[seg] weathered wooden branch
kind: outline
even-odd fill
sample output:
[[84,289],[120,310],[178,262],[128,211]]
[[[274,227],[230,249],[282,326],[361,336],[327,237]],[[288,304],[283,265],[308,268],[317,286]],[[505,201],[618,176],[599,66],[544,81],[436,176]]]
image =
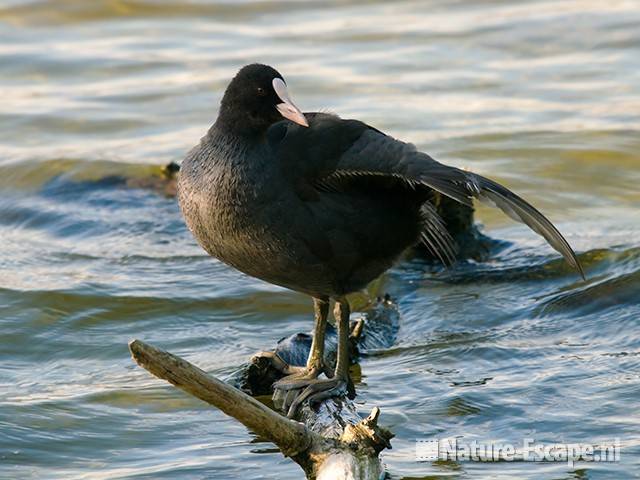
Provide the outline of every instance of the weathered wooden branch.
[[138,340],[129,343],[129,348],[135,361],[141,366],[157,377],[166,380],[186,392],[218,408],[228,415],[236,419],[255,432],[270,439],[287,455],[292,456],[303,450],[308,449],[312,441],[312,435],[303,425],[280,415],[239,390],[211,376],[191,363],[172,354],[154,347]]
[[[211,376],[185,360],[135,339],[129,345],[134,361],[154,375],[169,382],[188,393],[218,408],[256,433],[277,445],[279,449],[302,467],[307,478],[320,480],[361,479],[380,479],[385,472],[378,455],[384,448],[390,448],[391,433],[377,424],[380,412],[376,406],[365,420],[358,415],[354,402],[347,398],[334,398],[323,401],[317,406],[303,405],[297,416],[298,421],[290,420],[272,410],[237,388]],[[366,319],[360,319],[353,324],[352,335],[353,350],[384,347],[392,343],[398,319],[396,307],[388,298],[379,302],[367,312]],[[271,379],[279,377],[279,369],[266,357],[258,356],[235,379],[244,378],[245,390],[264,388],[263,382],[253,383],[261,372]],[[303,333],[281,340],[276,350],[279,358],[285,357],[289,363],[294,358],[305,359],[307,338]]]

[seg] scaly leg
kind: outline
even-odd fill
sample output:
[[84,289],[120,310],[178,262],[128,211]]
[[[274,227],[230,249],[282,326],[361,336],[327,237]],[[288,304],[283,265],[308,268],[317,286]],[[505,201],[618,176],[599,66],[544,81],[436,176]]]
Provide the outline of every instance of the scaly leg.
[[[289,407],[287,417],[292,418],[301,404],[306,400],[310,403],[316,403],[327,398],[344,395],[347,393],[349,380],[349,326],[350,308],[346,298],[343,297],[336,300],[334,311],[338,333],[337,361],[333,377],[329,379],[316,379],[308,382],[305,389],[292,401]],[[285,408],[288,399],[285,400]]]
[[306,367],[295,367],[287,366],[291,374],[274,383],[274,389],[284,391],[302,388],[308,385],[309,381],[317,378],[324,371],[324,348],[327,319],[329,308],[329,298],[314,298],[314,310],[315,324],[314,333]]

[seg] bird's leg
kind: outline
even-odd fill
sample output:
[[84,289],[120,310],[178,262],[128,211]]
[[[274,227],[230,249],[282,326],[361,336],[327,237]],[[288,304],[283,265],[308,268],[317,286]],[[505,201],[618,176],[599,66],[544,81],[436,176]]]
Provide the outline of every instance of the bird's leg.
[[307,361],[306,370],[315,378],[323,372],[324,368],[324,355],[325,339],[327,320],[329,309],[329,298],[322,299],[314,298],[314,333],[309,356]]
[[274,389],[281,390],[289,390],[298,389],[304,387],[308,384],[308,380],[312,380],[318,377],[324,371],[324,348],[327,319],[329,308],[329,298],[314,298],[314,307],[315,327],[311,347],[306,366],[304,367],[287,366],[285,373],[290,372],[291,374],[274,383]]
[[[349,381],[349,341],[350,327],[349,323],[350,313],[350,308],[346,298],[343,297],[336,300],[334,311],[337,326],[338,336],[337,361],[333,377],[326,379],[317,379],[309,381],[306,387],[291,403],[289,407],[287,416],[292,418],[299,407],[305,400],[313,404],[328,398],[347,394]],[[288,399],[288,397],[285,401],[285,409]]]
[[350,326],[349,322],[350,318],[350,307],[346,299],[344,298],[336,302],[334,310],[334,315],[336,319],[336,323],[338,328],[338,337],[337,360],[334,376],[343,379],[344,381],[348,380],[349,360],[349,344]]

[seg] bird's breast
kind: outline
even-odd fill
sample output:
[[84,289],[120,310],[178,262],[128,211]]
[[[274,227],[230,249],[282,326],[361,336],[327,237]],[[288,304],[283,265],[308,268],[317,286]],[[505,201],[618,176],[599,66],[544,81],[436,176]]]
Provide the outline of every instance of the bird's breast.
[[286,250],[286,229],[280,228],[283,189],[274,184],[279,180],[271,169],[238,157],[231,161],[200,153],[186,159],[179,183],[179,202],[187,225],[200,245],[211,255],[248,273],[257,265],[267,264],[273,261],[274,252]]

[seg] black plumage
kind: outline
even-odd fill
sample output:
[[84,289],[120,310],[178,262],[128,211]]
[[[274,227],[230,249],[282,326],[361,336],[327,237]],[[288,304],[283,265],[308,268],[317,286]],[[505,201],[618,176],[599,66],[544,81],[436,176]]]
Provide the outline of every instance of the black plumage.
[[[487,178],[439,163],[410,144],[395,139],[357,120],[345,120],[329,113],[300,113],[287,96],[282,78],[276,70],[263,65],[250,65],[241,70],[225,92],[217,121],[183,162],[179,182],[179,200],[187,224],[202,247],[213,256],[247,274],[313,296],[318,303],[334,298],[348,311],[345,295],[361,289],[391,266],[404,251],[421,240],[446,263],[454,260],[455,245],[435,210],[428,201],[434,190],[465,204],[471,204],[473,198],[493,204],[515,219],[524,223],[541,235],[583,276],[582,269],[572,249],[554,226],[535,208],[506,188]],[[297,378],[318,377],[309,365]],[[314,380],[302,382],[303,386],[322,382]],[[319,395],[317,386],[308,396]]]

